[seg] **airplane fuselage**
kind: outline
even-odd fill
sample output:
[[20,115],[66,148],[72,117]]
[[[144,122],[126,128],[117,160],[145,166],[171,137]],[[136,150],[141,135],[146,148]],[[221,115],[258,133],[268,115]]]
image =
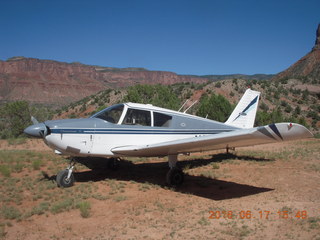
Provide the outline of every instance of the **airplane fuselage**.
[[48,121],[44,123],[50,130],[50,133],[45,136],[46,143],[53,149],[60,151],[62,153],[75,156],[103,156],[105,157],[118,156],[111,150],[117,147],[122,147],[136,145],[145,145],[172,141],[186,138],[203,136],[236,130],[237,128],[215,121],[183,113],[160,108],[149,105],[127,103],[119,106],[123,106],[122,112],[118,114],[116,123],[106,117],[100,118],[105,110],[90,117],[85,119],[75,119]]

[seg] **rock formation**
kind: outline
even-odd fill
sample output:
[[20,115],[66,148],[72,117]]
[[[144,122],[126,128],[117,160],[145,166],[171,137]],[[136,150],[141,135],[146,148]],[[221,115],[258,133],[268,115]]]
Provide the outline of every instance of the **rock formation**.
[[319,23],[316,33],[316,39],[315,44],[311,51],[306,55],[299,60],[284,71],[276,75],[273,79],[292,78],[297,78],[304,77],[311,81],[315,80],[319,82],[320,80],[320,25]]
[[315,50],[319,50],[320,48],[320,25],[319,23],[316,33],[316,38],[315,45],[312,50],[315,51]]
[[150,71],[143,69],[128,68],[124,69],[84,65],[79,63],[66,63],[49,60],[41,60],[33,58],[16,57],[5,61],[0,61],[0,101],[27,100],[31,102],[58,105],[66,104],[96,93],[107,88],[112,88],[125,87],[139,83],[144,84],[171,84],[181,82],[186,82],[203,83],[210,80],[206,78],[178,75],[172,72],[156,71]]

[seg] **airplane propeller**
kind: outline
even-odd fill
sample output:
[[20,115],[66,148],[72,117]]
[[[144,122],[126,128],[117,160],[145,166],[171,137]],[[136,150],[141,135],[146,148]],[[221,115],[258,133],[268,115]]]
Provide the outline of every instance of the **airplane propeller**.
[[31,120],[33,123],[34,124],[38,124],[39,123],[37,119],[35,117],[31,116]]
[[31,120],[33,123],[34,124],[28,127],[24,130],[24,133],[30,136],[36,137],[39,138],[44,138],[50,133],[50,129],[43,123],[39,123],[36,118],[35,119],[32,115]]

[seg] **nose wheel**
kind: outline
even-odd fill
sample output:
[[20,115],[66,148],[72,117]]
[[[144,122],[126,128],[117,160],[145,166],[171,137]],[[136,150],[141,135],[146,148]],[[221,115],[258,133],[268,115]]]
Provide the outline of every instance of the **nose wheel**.
[[58,187],[60,187],[65,188],[70,187],[74,185],[74,177],[73,173],[74,167],[76,162],[73,160],[72,159],[68,168],[59,172],[57,175],[56,180]]

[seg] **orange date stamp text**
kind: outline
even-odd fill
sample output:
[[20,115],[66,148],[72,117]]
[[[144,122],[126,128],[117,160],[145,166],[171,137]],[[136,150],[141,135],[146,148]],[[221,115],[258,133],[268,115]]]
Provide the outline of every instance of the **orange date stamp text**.
[[273,219],[307,219],[308,215],[306,210],[301,210],[293,211],[295,212],[285,210],[273,211],[262,210],[258,211],[245,210],[237,211],[229,210],[231,211],[223,211],[217,210],[219,211],[209,211],[209,219],[268,219],[266,220]]

